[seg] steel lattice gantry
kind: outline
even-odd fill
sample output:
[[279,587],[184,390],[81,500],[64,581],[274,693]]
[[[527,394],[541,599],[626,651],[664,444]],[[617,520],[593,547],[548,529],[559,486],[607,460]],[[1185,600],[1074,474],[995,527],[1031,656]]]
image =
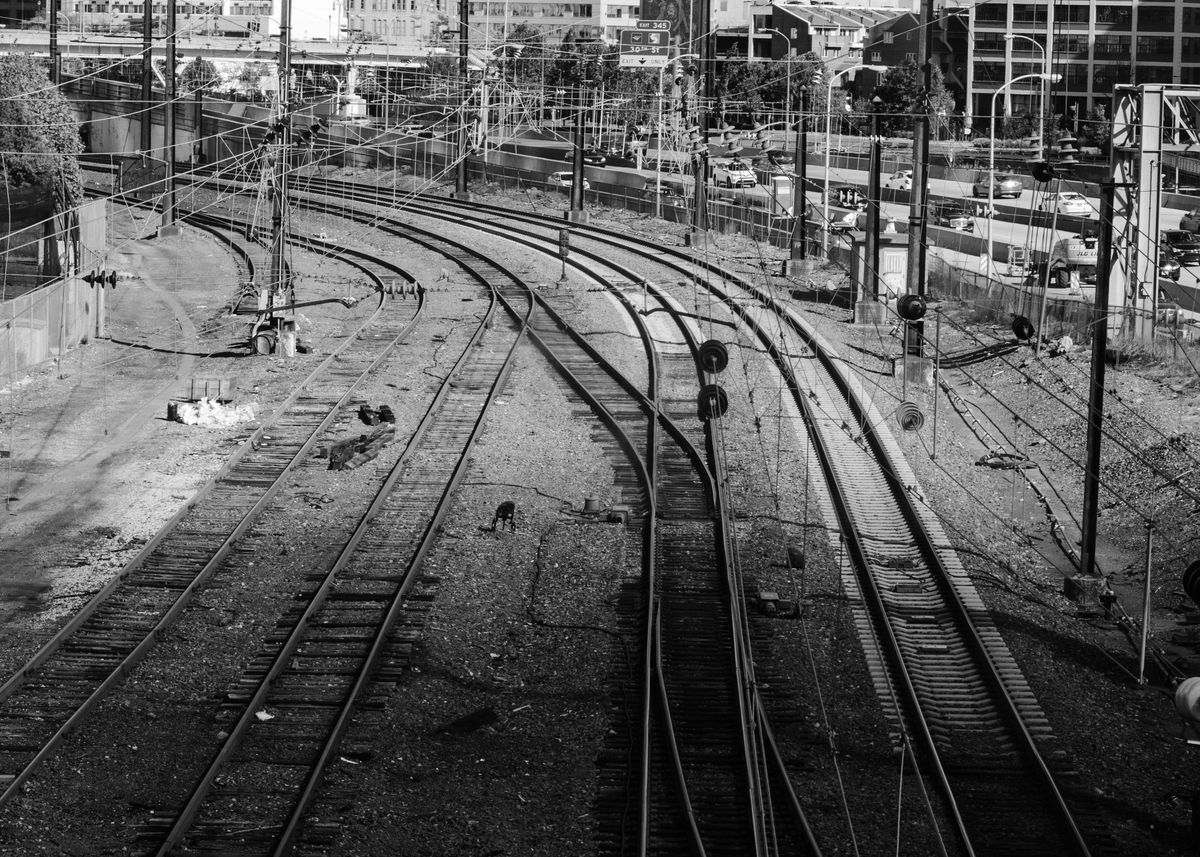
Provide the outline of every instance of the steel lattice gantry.
[[1200,153],[1200,86],[1142,85],[1117,85],[1113,97],[1112,175],[1115,186],[1111,264],[1107,274],[1109,278],[1108,327],[1109,336],[1124,335],[1144,340],[1152,339],[1157,319],[1160,215],[1164,153],[1177,158],[1178,153]]

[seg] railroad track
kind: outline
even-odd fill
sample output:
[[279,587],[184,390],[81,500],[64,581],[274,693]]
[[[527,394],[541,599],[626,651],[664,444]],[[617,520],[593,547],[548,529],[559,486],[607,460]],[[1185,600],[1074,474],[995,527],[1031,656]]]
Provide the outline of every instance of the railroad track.
[[[420,629],[419,620],[410,620],[396,635],[393,631],[409,610],[408,599],[419,582],[423,558],[433,544],[491,405],[507,376],[533,306],[527,299],[510,321],[493,324],[493,302],[396,461],[376,485],[375,496],[333,561],[323,568],[314,560],[307,576],[308,586],[263,644],[235,687],[226,691],[228,734],[179,812],[159,812],[141,835],[156,844],[155,855],[213,852],[252,855],[289,853],[302,835],[309,846],[320,845],[336,832],[336,825],[305,823],[325,773],[349,724],[366,698],[382,699],[402,670]],[[495,265],[478,259],[470,268],[482,288],[511,287],[512,276]],[[431,597],[427,585],[417,605]]]
[[415,323],[421,305],[385,313],[381,273],[404,277],[405,271],[385,262],[362,271],[377,280],[381,302],[371,316],[312,372],[276,411],[246,438],[214,478],[204,486],[132,560],[0,687],[0,806],[10,800],[38,767],[101,700],[147,653],[260,518],[292,470],[309,459],[322,433],[336,423],[358,384],[379,368]]
[[[1063,797],[1062,785],[1073,786],[1068,764],[1046,764],[1053,735],[936,523],[906,490],[914,481],[868,400],[802,319],[730,272],[664,248],[590,228],[572,227],[572,249],[590,262],[619,253],[659,268],[655,273],[624,272],[626,282],[663,282],[666,269],[717,297],[717,312],[754,304],[737,319],[774,359],[787,383],[794,407],[803,414],[829,487],[836,527],[851,547],[845,569],[848,590],[864,599],[859,621],[886,708],[891,712],[898,743],[936,787],[944,814],[952,821],[950,853],[1105,854],[1103,824]],[[690,778],[680,777],[689,799],[696,794],[700,807],[688,804],[683,811],[647,787],[645,817],[667,819],[663,828],[642,827],[649,843],[725,841],[744,847],[756,837],[752,825],[738,825],[764,772],[751,770],[742,783],[732,784],[726,770],[709,782],[699,765]],[[550,244],[562,224],[523,216],[522,240],[540,248]],[[671,602],[648,597],[639,606],[649,629],[671,625]],[[693,485],[679,495],[685,522],[696,523],[695,509],[719,503]],[[459,226],[474,218],[470,209],[440,198],[426,216],[449,216]],[[476,228],[514,233],[512,213],[483,210]],[[650,674],[677,666],[653,636],[645,643]],[[694,398],[655,396],[655,410],[666,416],[695,408]],[[689,559],[709,540],[680,528],[675,545]],[[732,791],[749,801],[727,815],[710,807],[713,800]],[[646,741],[648,768],[684,768],[654,753]],[[787,319],[783,334],[754,319],[754,313]],[[801,362],[796,373],[787,357],[804,348],[818,359]],[[758,700],[729,695],[756,717]],[[670,474],[674,469],[654,460],[646,472]],[[649,501],[636,511],[658,517],[658,506]],[[739,742],[727,736],[712,741],[726,748]],[[662,491],[657,482],[645,494],[656,501]],[[695,831],[687,832],[689,812],[698,819]],[[682,625],[717,624],[711,616]],[[703,482],[706,470],[698,469],[689,478]],[[670,556],[656,543],[649,555]],[[673,704],[667,691],[664,710]]]
[[[909,487],[916,484],[878,413],[841,364],[796,314],[729,271],[683,256],[673,265],[676,272],[709,289],[723,307],[739,307],[749,298],[787,323],[792,344],[786,348],[760,323],[754,335],[770,351],[787,379],[795,405],[804,414],[833,499],[838,528],[852,548],[846,575],[847,588],[865,600],[859,624],[874,663],[881,697],[892,716],[898,743],[936,787],[955,839],[948,848],[971,854],[1092,854],[1112,851],[1102,817],[1072,795],[1080,791],[1068,761],[1057,754],[1047,721],[935,520],[911,495]],[[572,227],[572,249],[594,262],[617,251],[662,257],[672,255],[659,246],[589,227]],[[521,215],[526,240],[550,241],[550,225],[533,216]],[[784,355],[809,352],[818,359],[802,363],[806,375],[794,377]],[[455,206],[457,223],[473,216],[485,230],[496,211],[469,215],[466,208]],[[589,239],[605,249],[589,253]]]

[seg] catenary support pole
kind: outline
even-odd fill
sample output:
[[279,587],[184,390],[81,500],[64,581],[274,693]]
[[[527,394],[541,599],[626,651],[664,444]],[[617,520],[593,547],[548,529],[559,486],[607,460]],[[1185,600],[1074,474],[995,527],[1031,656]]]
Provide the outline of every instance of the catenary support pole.
[[1084,478],[1081,559],[1081,573],[1085,576],[1096,576],[1096,555],[1097,527],[1099,511],[1098,502],[1104,396],[1104,389],[1108,327],[1109,272],[1112,258],[1113,218],[1116,182],[1107,181],[1101,183],[1098,273],[1092,322],[1092,349]]
[[880,298],[879,263],[880,251],[881,191],[880,183],[881,157],[882,152],[878,104],[872,103],[870,152],[869,157],[868,190],[868,204],[865,243],[865,260],[867,269],[864,281],[866,293],[860,296],[861,300],[872,300],[878,302]]
[[459,80],[460,100],[458,116],[459,120],[457,136],[457,155],[455,195],[464,199],[468,192],[467,148],[467,127],[466,106],[469,84],[468,33],[469,0],[459,0]]
[[[176,217],[175,208],[175,192],[176,188],[175,165],[176,126],[175,117],[177,49],[176,36],[176,3],[172,0],[167,5],[167,40],[166,67],[164,72],[165,86],[164,96],[165,106],[164,120],[165,182],[161,223],[164,227],[173,225]],[[195,132],[199,138],[199,126]]]
[[141,110],[139,118],[140,136],[140,148],[143,155],[148,155],[152,147],[152,91],[153,69],[152,41],[153,33],[153,2],[143,2],[144,12],[143,16],[142,47]]
[[60,7],[60,0],[50,0],[49,5],[48,25],[49,33],[49,52],[51,63],[51,83],[56,87],[61,83],[61,57],[58,44],[58,18]]
[[797,185],[794,195],[795,218],[791,237],[790,258],[794,260],[806,260],[808,236],[807,209],[807,130],[806,123],[807,93],[805,89],[801,89],[799,95],[799,107],[796,131],[795,163],[797,174]]
[[[927,224],[926,210],[927,194],[927,172],[929,145],[929,106],[927,98],[918,100],[913,109],[913,171],[909,223],[906,292],[924,297],[926,294],[926,270]],[[917,48],[917,63],[921,71],[923,91],[928,94],[932,80],[932,68],[930,58],[930,32],[933,25],[933,0],[921,0]],[[923,322],[918,320],[906,325],[905,355],[923,356]]]

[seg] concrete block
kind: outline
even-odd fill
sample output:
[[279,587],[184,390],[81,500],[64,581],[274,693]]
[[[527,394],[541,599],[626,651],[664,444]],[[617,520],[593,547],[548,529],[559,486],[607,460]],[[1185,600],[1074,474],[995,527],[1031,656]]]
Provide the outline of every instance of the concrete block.
[[856,301],[854,308],[854,324],[873,325],[884,324],[887,320],[887,304],[870,299]]
[[930,359],[915,355],[906,355],[893,359],[893,376],[898,379],[916,384],[923,384],[929,387],[933,387],[933,363]]

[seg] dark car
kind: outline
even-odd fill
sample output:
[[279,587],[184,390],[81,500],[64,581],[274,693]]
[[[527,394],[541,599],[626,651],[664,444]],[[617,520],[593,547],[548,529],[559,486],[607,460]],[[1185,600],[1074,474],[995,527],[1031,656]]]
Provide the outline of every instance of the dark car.
[[928,219],[930,223],[940,226],[944,226],[961,231],[974,232],[974,223],[972,217],[960,203],[949,201],[935,201],[928,204]]
[[1200,237],[1194,233],[1182,230],[1168,230],[1161,233],[1160,250],[1165,249],[1183,265],[1188,266],[1200,264]]
[[[593,148],[583,150],[583,161],[585,165],[600,167],[606,166],[607,162],[607,156],[603,151]],[[567,150],[562,159],[568,161],[573,161],[574,157],[574,149]]]
[[[1024,194],[1024,186],[1021,178],[1013,174],[998,173],[993,176],[991,183],[991,192],[992,198],[997,199],[1010,196],[1018,199]],[[982,174],[973,184],[972,193],[975,198],[986,198],[989,194],[989,180],[987,174]]]

